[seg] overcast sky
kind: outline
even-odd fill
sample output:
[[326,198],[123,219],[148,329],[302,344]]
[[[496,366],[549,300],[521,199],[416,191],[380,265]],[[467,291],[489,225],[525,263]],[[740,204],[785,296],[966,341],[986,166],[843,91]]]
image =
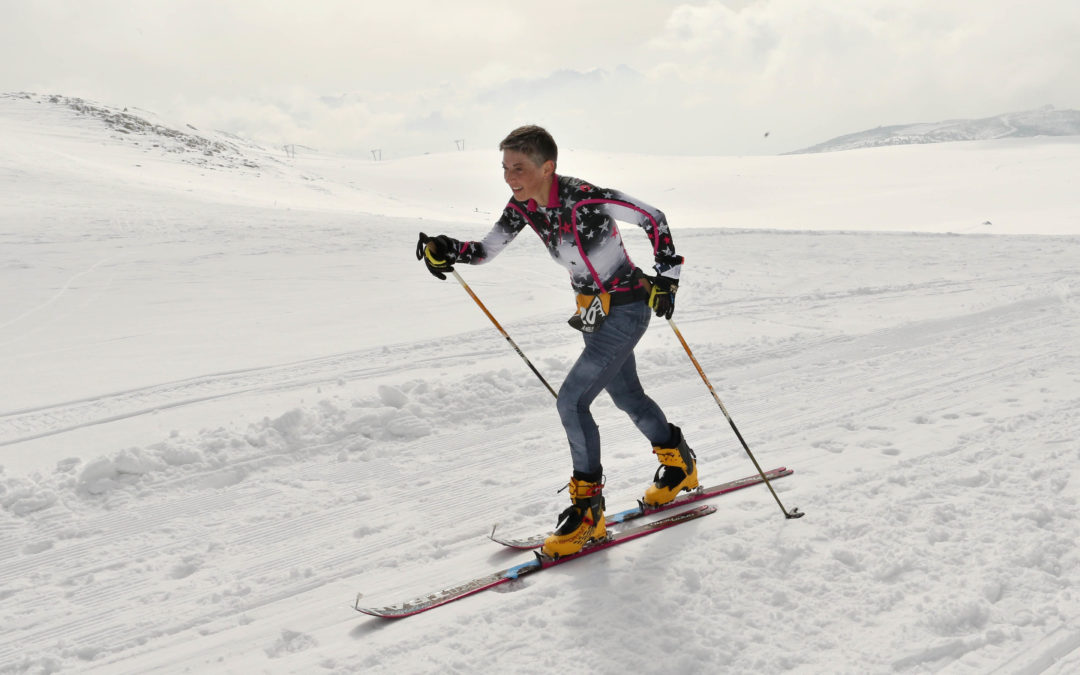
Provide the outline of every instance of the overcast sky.
[[683,2],[672,0],[541,0],[529,3],[487,0],[0,0],[0,90],[63,94],[151,110],[172,121],[231,131],[270,143],[304,144],[321,150],[365,154],[381,148],[385,157],[455,150],[458,138],[470,149],[493,147],[515,125],[537,122],[551,129],[561,147],[661,154],[775,154],[880,125],[983,117],[1044,106],[1080,109],[1080,0],[736,0]]

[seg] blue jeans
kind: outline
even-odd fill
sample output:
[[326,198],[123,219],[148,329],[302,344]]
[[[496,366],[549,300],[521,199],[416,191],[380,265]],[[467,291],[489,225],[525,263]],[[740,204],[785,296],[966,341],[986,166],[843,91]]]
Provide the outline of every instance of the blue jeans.
[[607,391],[617,408],[625,412],[654,447],[667,441],[671,434],[666,417],[657,404],[645,394],[638,378],[633,350],[647,329],[652,312],[644,300],[612,307],[607,318],[595,333],[583,333],[585,348],[568,374],[558,394],[557,407],[569,441],[574,471],[586,473],[602,473],[599,430],[590,411],[591,403],[603,389]]

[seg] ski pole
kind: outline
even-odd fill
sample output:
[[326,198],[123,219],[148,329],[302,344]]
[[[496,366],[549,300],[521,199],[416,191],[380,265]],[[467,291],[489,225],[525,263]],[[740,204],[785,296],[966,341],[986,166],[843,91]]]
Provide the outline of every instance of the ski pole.
[[536,376],[556,399],[559,397],[555,391],[512,339],[456,270],[451,269],[450,272],[481,309],[511,346],[524,361]]
[[725,406],[716,392],[674,321],[669,318],[668,322],[718,405],[726,418],[745,451],[753,463],[764,483],[767,487],[783,512],[786,518],[790,519],[799,518],[806,515],[797,508],[789,512],[783,505],[772,485],[741,434]]

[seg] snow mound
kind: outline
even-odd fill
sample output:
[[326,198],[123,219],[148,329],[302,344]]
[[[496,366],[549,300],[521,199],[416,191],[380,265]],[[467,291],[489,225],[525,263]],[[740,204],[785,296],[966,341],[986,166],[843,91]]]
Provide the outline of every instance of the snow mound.
[[[447,395],[444,391],[428,391],[414,382],[396,386],[380,386],[376,396],[353,399],[347,403],[323,401],[313,406],[291,409],[272,418],[268,416],[240,431],[219,427],[186,434],[175,430],[167,440],[145,446],[125,448],[96,458],[70,458],[60,461],[51,474],[39,472],[24,476],[6,476],[0,466],[0,509],[19,519],[59,504],[71,510],[95,503],[106,504],[111,493],[120,492],[132,495],[169,485],[194,483],[211,487],[226,487],[244,480],[253,470],[277,463],[281,457],[296,458],[323,454],[328,447],[341,447],[346,454],[379,456],[383,447],[428,436],[432,431],[432,423],[421,418],[440,408],[431,402]],[[427,394],[411,403],[410,394]]]

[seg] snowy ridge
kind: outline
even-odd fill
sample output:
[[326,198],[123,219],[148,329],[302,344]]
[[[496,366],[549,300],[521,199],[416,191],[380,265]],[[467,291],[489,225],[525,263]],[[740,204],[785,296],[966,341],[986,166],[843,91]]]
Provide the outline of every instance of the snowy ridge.
[[228,168],[233,167],[259,168],[259,163],[246,155],[235,136],[226,139],[220,134],[203,134],[189,124],[186,130],[177,129],[162,121],[150,121],[154,114],[146,111],[129,112],[128,108],[120,109],[74,97],[19,92],[0,94],[0,98],[30,103],[43,107],[51,106],[71,111],[78,115],[100,121],[111,133],[112,137],[149,152],[155,150],[180,156],[180,161],[206,167]]
[[842,136],[789,154],[815,153],[900,145],[1046,136],[1065,136],[1080,135],[1080,110],[1055,110],[1051,105],[1036,110],[1006,114],[975,120],[962,119],[933,123],[924,123],[886,126]]
[[[668,211],[679,250],[687,256],[677,314],[679,326],[761,463],[797,471],[775,485],[784,503],[806,511],[806,518],[785,522],[764,487],[726,495],[712,516],[394,624],[357,616],[351,605],[358,590],[373,604],[390,603],[522,561],[485,538],[494,522],[521,532],[549,530],[564,503],[569,458],[550,396],[456,283],[433,280],[413,258],[417,230],[482,235],[504,196],[490,155],[464,153],[381,164],[311,156],[264,171],[237,164],[208,171],[176,154],[129,144],[95,118],[56,108],[61,117],[23,115],[31,101],[0,99],[0,136],[13,151],[1,157],[0,274],[0,373],[0,673],[270,672],[303,673],[550,672],[566,665],[550,645],[571,643],[597,623],[620,637],[619,648],[584,656],[589,672],[1072,673],[1080,657],[1080,358],[1080,227],[1070,186],[1080,161],[1080,145],[1068,139],[1009,140],[751,160],[613,157],[568,151],[566,171],[624,187]],[[527,232],[496,261],[460,272],[549,381],[560,383],[580,349],[580,335],[564,325],[572,304],[565,279]],[[746,476],[751,465],[668,327],[656,320],[636,352],[643,385],[686,432],[707,483]],[[650,447],[604,396],[593,406],[604,437],[608,505],[633,504],[656,467]],[[978,214],[995,224],[946,235]],[[845,231],[799,231],[795,224],[820,222]]]

